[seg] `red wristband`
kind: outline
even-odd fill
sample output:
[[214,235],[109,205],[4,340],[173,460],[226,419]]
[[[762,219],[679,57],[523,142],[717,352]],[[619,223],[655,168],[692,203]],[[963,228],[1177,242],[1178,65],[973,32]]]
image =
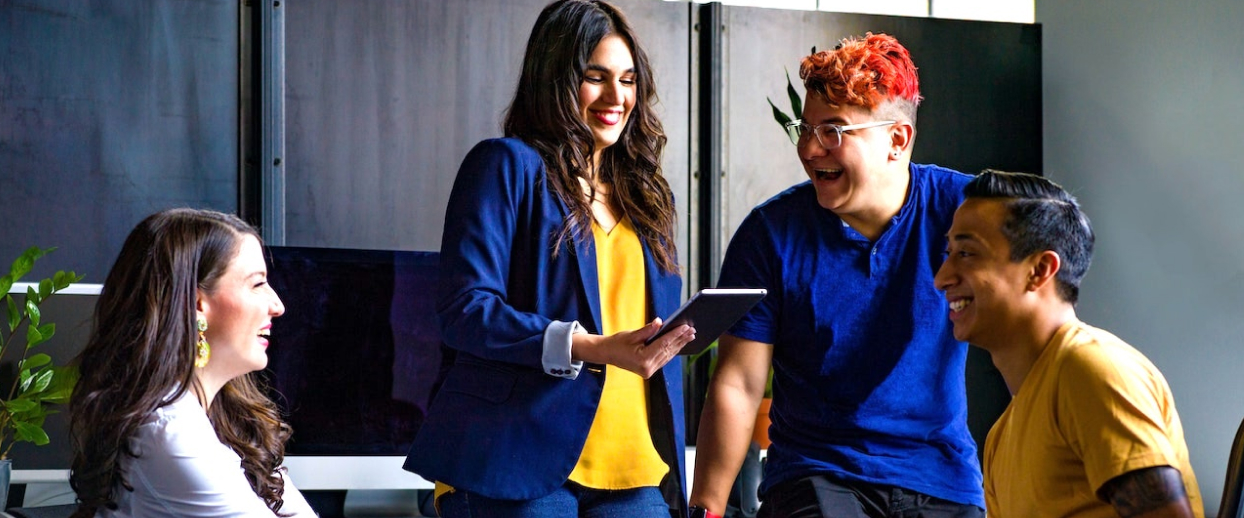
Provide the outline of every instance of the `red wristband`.
[[690,509],[690,518],[724,518],[723,516],[711,512],[704,508],[697,506],[692,506]]

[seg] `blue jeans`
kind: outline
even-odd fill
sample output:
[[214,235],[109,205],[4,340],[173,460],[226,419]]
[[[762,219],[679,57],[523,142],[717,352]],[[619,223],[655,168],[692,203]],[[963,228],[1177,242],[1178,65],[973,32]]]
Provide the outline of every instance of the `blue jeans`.
[[655,487],[648,487],[625,490],[602,490],[587,488],[567,481],[562,487],[543,497],[530,500],[497,500],[467,491],[459,490],[442,496],[438,501],[441,518],[670,518],[670,510],[659,489]]

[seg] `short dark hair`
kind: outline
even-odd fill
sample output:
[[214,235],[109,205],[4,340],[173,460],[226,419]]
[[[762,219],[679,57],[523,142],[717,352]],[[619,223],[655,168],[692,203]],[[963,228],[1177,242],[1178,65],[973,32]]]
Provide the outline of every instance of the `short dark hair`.
[[967,184],[963,192],[967,198],[981,198],[1004,199],[1007,215],[1001,230],[1009,243],[1011,261],[1019,261],[1035,253],[1047,250],[1055,251],[1063,261],[1055,279],[1057,291],[1063,300],[1075,304],[1078,300],[1079,285],[1090,266],[1095,239],[1089,219],[1082,211],[1077,200],[1059,185],[1045,178],[1033,174],[1004,172],[986,169]]

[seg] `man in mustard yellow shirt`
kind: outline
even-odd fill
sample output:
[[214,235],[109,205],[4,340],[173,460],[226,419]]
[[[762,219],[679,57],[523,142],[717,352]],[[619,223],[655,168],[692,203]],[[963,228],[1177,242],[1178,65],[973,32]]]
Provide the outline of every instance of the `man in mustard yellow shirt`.
[[1014,398],[989,433],[985,446],[983,471],[988,515],[992,518],[1065,517],[1203,517],[1204,509],[1170,388],[1156,367],[1141,353],[1113,335],[1078,321],[1074,308],[1080,283],[1090,264],[1094,238],[1090,224],[1074,198],[1053,182],[1034,175],[986,171],[965,186],[965,200],[953,216],[946,259],[935,277],[936,286],[945,292],[955,337],[988,350]]

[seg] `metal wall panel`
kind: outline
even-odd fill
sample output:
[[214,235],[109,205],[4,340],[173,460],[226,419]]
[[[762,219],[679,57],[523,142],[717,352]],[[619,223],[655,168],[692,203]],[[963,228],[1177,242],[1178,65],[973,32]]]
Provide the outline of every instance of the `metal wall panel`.
[[236,1],[221,0],[194,2],[167,0],[32,1],[0,0],[0,191],[0,259],[3,269],[28,246],[58,246],[60,250],[42,261],[33,276],[68,268],[87,275],[86,282],[102,282],[131,227],[148,214],[172,206],[195,206],[233,212],[237,204],[238,8]]
[[[288,245],[420,250],[439,250],[446,201],[462,158],[479,140],[501,136],[501,121],[513,95],[528,34],[546,0],[488,1],[395,0],[383,1],[300,0],[286,3],[287,237]],[[629,18],[655,67],[662,119],[670,141],[664,161],[665,172],[683,207],[687,177],[689,63],[689,5],[639,0],[616,2]]]
[[814,45],[819,49],[834,47],[841,38],[871,31],[893,34],[908,48],[919,70],[923,100],[918,115],[913,162],[937,164],[974,174],[984,168],[1041,173],[1041,120],[1040,27],[1033,25],[781,10],[743,7],[725,8],[725,170],[725,236],[730,236],[752,207],[790,186],[807,179],[794,147],[773,118],[766,96],[788,113],[785,72],[789,70],[799,93],[804,92],[798,76],[799,61]]

